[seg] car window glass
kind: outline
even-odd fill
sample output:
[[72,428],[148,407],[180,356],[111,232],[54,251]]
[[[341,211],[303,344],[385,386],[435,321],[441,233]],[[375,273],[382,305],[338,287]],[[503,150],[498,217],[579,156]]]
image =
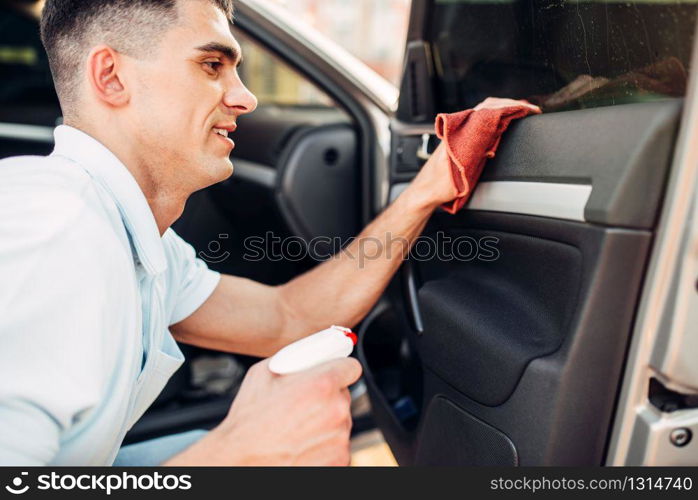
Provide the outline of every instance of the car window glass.
[[247,87],[257,98],[260,106],[269,105],[292,107],[334,107],[333,101],[324,93],[304,77],[292,69],[284,62],[239,30],[234,30],[234,35],[240,44],[243,53],[244,61],[239,68],[240,77]]
[[0,122],[5,122],[48,125],[53,126],[60,115],[60,110],[50,71],[47,57],[40,40],[38,20],[38,12],[36,8],[41,2],[0,1]]
[[411,0],[271,0],[286,9],[289,15],[311,27],[344,48],[394,85],[399,84]]
[[650,0],[617,1],[610,0],[435,0],[428,30],[435,66],[438,111],[454,111],[473,106],[489,95],[529,99],[549,111],[584,108],[681,96],[685,95],[693,35],[696,23],[696,1]]

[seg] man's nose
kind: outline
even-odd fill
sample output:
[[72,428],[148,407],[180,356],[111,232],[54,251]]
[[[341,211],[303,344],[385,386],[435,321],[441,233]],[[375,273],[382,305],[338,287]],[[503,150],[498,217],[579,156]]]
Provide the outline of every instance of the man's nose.
[[226,91],[223,98],[223,104],[230,109],[235,110],[236,114],[240,115],[252,112],[257,106],[257,99],[254,94],[253,94],[238,80],[237,84]]

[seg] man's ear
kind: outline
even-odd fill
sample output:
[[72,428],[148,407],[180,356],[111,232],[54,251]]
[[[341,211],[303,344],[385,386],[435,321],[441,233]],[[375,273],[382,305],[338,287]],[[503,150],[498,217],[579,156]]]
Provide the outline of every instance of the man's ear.
[[127,104],[130,98],[128,91],[124,83],[120,65],[121,58],[120,54],[110,47],[105,45],[101,45],[93,48],[88,55],[87,61],[88,71],[88,78],[92,92],[100,100],[112,106],[118,107]]

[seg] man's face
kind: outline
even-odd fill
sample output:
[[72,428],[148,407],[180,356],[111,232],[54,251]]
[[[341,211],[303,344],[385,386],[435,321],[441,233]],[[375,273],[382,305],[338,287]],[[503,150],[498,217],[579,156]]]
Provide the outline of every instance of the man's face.
[[238,116],[253,111],[257,104],[256,98],[244,86],[238,76],[237,67],[241,59],[240,46],[231,34],[228,21],[222,11],[210,2],[198,0],[180,0],[178,4],[178,22],[166,31],[152,57],[127,60],[131,96],[129,116],[139,148],[139,155],[144,159],[152,180],[175,190],[192,192],[228,178],[234,170],[229,156],[234,146],[233,141],[225,136],[235,129]]

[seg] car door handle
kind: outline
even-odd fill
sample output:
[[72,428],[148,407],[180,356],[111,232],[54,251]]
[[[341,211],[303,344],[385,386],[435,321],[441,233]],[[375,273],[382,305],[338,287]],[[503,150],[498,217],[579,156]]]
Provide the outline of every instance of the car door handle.
[[417,158],[426,161],[430,158],[431,154],[429,151],[429,144],[431,136],[428,132],[421,135],[422,141],[420,146],[416,153]]
[[410,317],[412,325],[418,335],[422,335],[424,329],[421,312],[419,307],[418,298],[418,289],[415,264],[408,259],[403,264],[402,270],[403,278],[403,293],[407,307],[407,311]]

